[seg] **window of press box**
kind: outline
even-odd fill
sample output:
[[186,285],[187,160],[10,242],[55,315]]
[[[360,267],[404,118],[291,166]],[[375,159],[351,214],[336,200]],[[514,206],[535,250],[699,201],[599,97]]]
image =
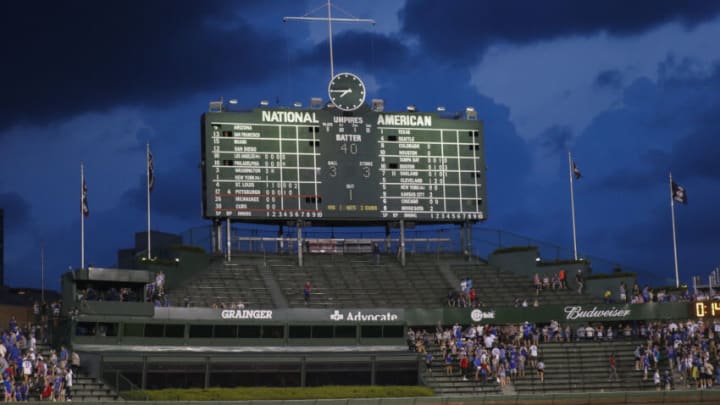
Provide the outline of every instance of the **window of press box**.
[[384,326],[383,327],[383,337],[390,338],[401,338],[405,336],[405,332],[404,327],[403,325],[386,325]]
[[99,323],[98,326],[98,335],[101,336],[114,337],[118,335],[118,323]]
[[312,326],[312,338],[334,338],[333,333],[334,333],[332,324],[328,326]]
[[261,338],[261,326],[242,325],[238,326],[238,330],[237,334],[239,338]]
[[189,338],[213,338],[213,325],[190,325],[189,334]]
[[185,329],[185,325],[181,324],[166,324],[165,327],[165,337],[176,338],[183,338],[184,336]]
[[149,337],[154,338],[163,337],[164,335],[164,325],[162,324],[146,324],[145,327],[144,333],[144,337]]
[[263,333],[262,334],[262,338],[267,338],[280,339],[284,338],[284,327],[281,325],[265,325],[262,329]]
[[289,338],[310,338],[311,336],[311,326],[299,325],[301,326],[290,326],[289,329]]
[[233,338],[237,337],[237,325],[214,325],[214,336],[217,338]]
[[144,337],[144,330],[145,324],[131,323],[125,323],[124,326],[124,337]]
[[335,326],[334,336],[337,338],[356,338],[357,328],[357,327],[353,325],[351,326],[345,325],[347,326]]
[[361,326],[361,337],[364,338],[378,338],[382,337],[382,326],[370,325],[364,325],[366,326]]
[[375,325],[365,325],[361,327],[361,337],[366,338],[399,338],[404,337],[404,327],[401,325],[387,325],[383,326]]
[[95,322],[79,322],[76,324],[75,335],[78,336],[94,336],[96,333],[96,326]]

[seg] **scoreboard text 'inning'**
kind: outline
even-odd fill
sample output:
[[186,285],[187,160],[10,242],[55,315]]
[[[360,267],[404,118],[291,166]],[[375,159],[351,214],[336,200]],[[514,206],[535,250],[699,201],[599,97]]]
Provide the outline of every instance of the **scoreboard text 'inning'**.
[[334,108],[318,109],[279,109],[261,108],[246,112],[207,112],[202,118],[202,159],[204,202],[203,212],[206,218],[226,218],[256,222],[300,219],[321,222],[343,222],[354,221],[375,222],[409,220],[417,223],[478,221],[486,218],[485,166],[482,121],[444,118],[435,113],[399,113],[374,111],[365,108],[349,113]]

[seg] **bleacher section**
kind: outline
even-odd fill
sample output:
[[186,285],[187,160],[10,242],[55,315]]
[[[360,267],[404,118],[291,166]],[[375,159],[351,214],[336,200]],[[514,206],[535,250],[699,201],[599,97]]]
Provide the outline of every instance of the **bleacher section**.
[[268,308],[273,307],[272,299],[256,262],[254,261],[236,259],[230,262],[222,260],[216,260],[212,262],[207,270],[196,275],[187,280],[179,290],[167,292],[175,305],[181,305],[187,296],[192,307],[209,307],[220,304],[235,307],[239,303],[251,308]]
[[[95,378],[89,376],[81,370],[73,377],[72,394],[72,402],[88,402],[92,403],[116,401],[120,398],[115,391],[103,382]],[[42,343],[37,344],[38,353],[47,359],[50,359],[50,346]],[[35,395],[31,400],[37,399]]]
[[410,308],[437,307],[442,304],[449,285],[440,275],[434,262],[417,262],[404,268],[393,258],[383,257],[377,266],[372,255],[335,255],[331,257],[323,255],[308,255],[302,268],[295,265],[292,260],[270,259],[269,264],[273,274],[286,297],[291,308],[305,305],[301,289],[306,281],[310,281],[313,289],[310,307],[383,307]]
[[[539,345],[540,352],[539,356],[545,361],[545,381],[541,383],[534,370],[529,370],[525,378],[518,378],[513,382],[515,389],[519,393],[614,391],[626,391],[649,390],[654,389],[651,372],[648,376],[648,381],[642,381],[642,373],[634,370],[634,358],[633,351],[638,344],[645,344],[644,341],[633,339],[594,342],[548,343]],[[618,380],[609,381],[609,359],[612,352],[616,354]]]
[[[531,306],[536,297],[535,289],[527,277],[506,271],[501,271],[478,260],[469,263],[460,255],[417,254],[408,256],[406,266],[402,267],[394,256],[382,256],[379,265],[372,254],[305,254],[303,267],[297,266],[297,257],[288,255],[247,255],[233,257],[231,263],[219,258],[212,262],[209,268],[185,282],[181,288],[169,293],[177,306],[188,296],[192,306],[212,306],[218,304],[234,306],[241,301],[248,308],[294,307],[337,308],[370,308],[375,307],[434,308],[447,305],[447,291],[459,289],[460,280],[469,277],[473,279],[478,298],[486,308],[513,306],[515,299],[526,299]],[[568,305],[597,304],[602,302],[600,298],[585,294],[579,295],[572,289],[562,290],[544,290],[537,297],[540,305],[559,304]],[[306,281],[312,284],[311,300],[306,304],[302,292]],[[282,295],[283,300],[273,299],[273,293]],[[280,291],[272,291],[275,285]]]
[[458,281],[453,287],[457,289],[461,279],[471,278],[478,297],[484,306],[488,308],[513,306],[516,299],[522,300],[526,299],[531,307],[536,295],[540,306],[553,304],[572,305],[595,304],[603,303],[601,298],[585,294],[578,295],[574,289],[542,290],[538,296],[530,278],[506,271],[502,271],[483,263],[451,263],[447,265]]
[[[525,376],[516,376],[505,390],[520,394],[530,394],[568,392],[592,392],[653,390],[652,373],[649,373],[647,382],[642,380],[642,372],[634,370],[634,348],[645,341],[634,339],[630,340],[598,341],[564,343],[555,342],[542,344],[539,347],[540,358],[545,362],[545,372],[544,383],[539,380],[536,370],[527,367]],[[453,376],[447,376],[441,354],[437,344],[427,349],[433,354],[433,369],[431,373],[423,372],[423,381],[439,395],[450,395],[455,396],[491,393],[502,393],[501,388],[493,377],[485,384],[472,378],[465,380],[460,376],[456,363]],[[609,356],[614,352],[616,356],[618,379],[609,382]]]

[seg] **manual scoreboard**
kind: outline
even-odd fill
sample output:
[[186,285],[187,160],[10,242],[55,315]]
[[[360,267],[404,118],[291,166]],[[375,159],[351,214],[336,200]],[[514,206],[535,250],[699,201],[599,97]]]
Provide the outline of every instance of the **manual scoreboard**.
[[350,112],[332,106],[319,109],[260,108],[246,112],[208,112],[202,116],[202,161],[205,217],[255,222],[298,220],[333,223],[354,221],[375,222],[406,220],[418,223],[480,221],[486,218],[485,165],[482,122],[474,119],[444,118],[434,113],[376,111],[365,105]]
[[481,121],[442,118],[437,114],[376,112],[367,108],[349,113],[333,108],[320,109],[258,109],[248,112],[210,112],[202,115],[202,159],[205,217],[248,221],[302,219],[333,222],[354,221],[396,221],[402,219],[418,222],[453,222],[478,221],[486,218],[485,164]]

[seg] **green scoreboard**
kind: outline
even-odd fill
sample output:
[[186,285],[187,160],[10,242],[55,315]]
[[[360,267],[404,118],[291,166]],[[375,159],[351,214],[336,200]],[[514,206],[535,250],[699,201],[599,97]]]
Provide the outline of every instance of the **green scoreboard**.
[[406,220],[418,223],[479,221],[486,219],[485,165],[482,122],[474,119],[444,117],[437,113],[377,111],[362,103],[350,111],[330,105],[321,109],[259,108],[245,112],[207,112],[202,117],[203,214],[207,218],[219,218],[251,222],[301,220],[332,223],[347,222],[376,222]]

